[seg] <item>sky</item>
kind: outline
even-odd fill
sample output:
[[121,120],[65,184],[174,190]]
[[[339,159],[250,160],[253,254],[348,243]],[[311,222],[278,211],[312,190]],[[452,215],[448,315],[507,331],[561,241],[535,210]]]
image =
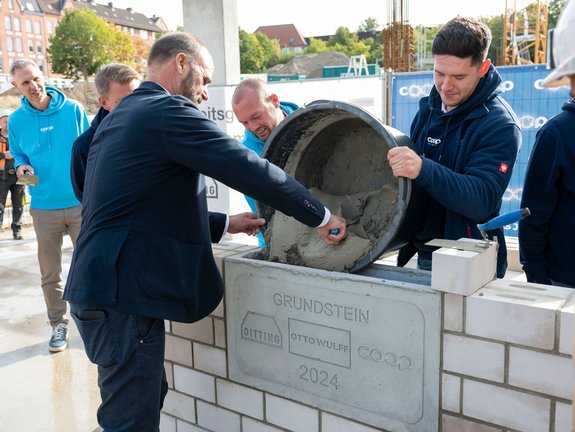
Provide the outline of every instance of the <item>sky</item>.
[[[292,0],[280,3],[269,0],[237,0],[238,12],[238,26],[251,34],[261,25],[294,24],[304,37],[334,34],[338,27],[345,26],[351,31],[356,31],[360,24],[368,17],[375,18],[381,26],[388,22],[387,14],[388,0]],[[409,22],[413,25],[435,25],[444,23],[457,15],[474,17],[500,15],[504,12],[506,0],[410,0],[408,6]],[[170,30],[175,30],[177,26],[183,24],[182,11],[182,0],[112,0],[115,6],[122,8],[133,7],[134,11],[150,16],[155,15],[162,17]],[[517,8],[528,4],[529,0],[517,0]],[[95,0],[99,3],[108,4],[106,0]],[[507,0],[509,6],[513,6],[513,0]]]

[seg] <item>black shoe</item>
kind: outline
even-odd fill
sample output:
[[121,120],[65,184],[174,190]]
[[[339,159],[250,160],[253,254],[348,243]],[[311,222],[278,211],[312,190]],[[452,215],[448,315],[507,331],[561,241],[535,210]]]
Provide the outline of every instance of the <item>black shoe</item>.
[[13,234],[14,241],[15,240],[23,240],[23,237],[21,233],[19,232],[17,232]]

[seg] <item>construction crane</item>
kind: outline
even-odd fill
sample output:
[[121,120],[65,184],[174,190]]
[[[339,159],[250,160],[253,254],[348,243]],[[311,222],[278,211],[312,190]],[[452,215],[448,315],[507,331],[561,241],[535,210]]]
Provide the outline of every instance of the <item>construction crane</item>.
[[538,0],[525,6],[523,9],[517,10],[517,0],[513,0],[513,9],[508,8],[508,0],[505,0],[504,35],[502,39],[505,65],[513,65],[546,63],[548,4],[546,0]]

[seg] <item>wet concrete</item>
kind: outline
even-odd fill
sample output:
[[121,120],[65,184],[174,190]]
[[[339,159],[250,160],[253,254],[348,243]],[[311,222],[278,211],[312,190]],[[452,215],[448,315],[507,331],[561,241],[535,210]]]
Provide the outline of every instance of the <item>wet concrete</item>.
[[[80,336],[73,322],[69,323],[70,337],[69,349],[52,355],[47,349],[51,331],[41,290],[35,237],[32,228],[26,228],[24,232],[25,241],[14,241],[10,230],[0,232],[0,431],[31,431],[52,432],[99,431],[96,419],[96,411],[100,402],[96,367],[90,363],[85,354]],[[70,239],[66,236],[63,249],[64,273],[66,277],[72,251]]]

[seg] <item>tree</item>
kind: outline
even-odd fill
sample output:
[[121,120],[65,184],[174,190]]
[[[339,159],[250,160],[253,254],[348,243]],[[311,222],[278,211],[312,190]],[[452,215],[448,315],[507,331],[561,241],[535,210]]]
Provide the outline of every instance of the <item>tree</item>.
[[89,9],[68,9],[50,40],[50,47],[47,51],[51,59],[52,70],[56,73],[63,74],[67,77],[77,80],[82,77],[86,82],[101,66],[114,60],[112,47],[115,41],[114,32],[108,24]]
[[271,67],[277,64],[281,56],[281,48],[279,42],[276,40],[270,40],[267,36],[260,32],[256,32],[255,35],[258,42],[262,50],[264,58],[264,68],[266,69]]
[[369,33],[380,31],[381,27],[376,18],[370,17],[369,17],[363,21],[358,28],[357,32],[360,33],[366,32]]
[[567,0],[550,0],[548,8],[548,29],[555,28],[561,12],[564,8]]
[[241,29],[239,31],[240,59],[240,69],[242,73],[255,73],[262,72],[264,68],[263,49],[260,44],[257,37],[253,34],[250,34]]
[[317,39],[313,37],[309,39],[309,43],[305,50],[306,55],[307,54],[311,54],[315,53],[317,54],[329,51],[333,51],[333,49],[329,47],[328,47],[326,42],[320,39]]

